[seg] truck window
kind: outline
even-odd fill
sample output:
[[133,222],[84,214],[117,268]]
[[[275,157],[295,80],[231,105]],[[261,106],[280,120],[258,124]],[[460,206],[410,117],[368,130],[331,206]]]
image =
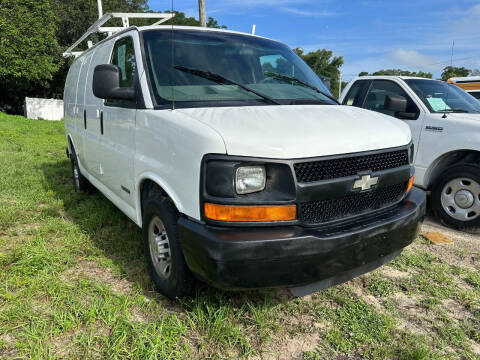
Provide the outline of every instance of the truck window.
[[[136,73],[136,64],[133,40],[131,37],[127,36],[118,40],[114,46],[111,59],[111,64],[116,65],[120,68],[120,87],[133,87]],[[105,105],[109,106],[124,107],[131,108],[135,106],[135,101],[112,99],[105,100]]]
[[370,110],[379,112],[388,115],[393,116],[398,118],[394,112],[385,109],[385,99],[387,95],[397,95],[405,97],[407,100],[407,106],[406,113],[417,114],[418,119],[419,109],[413,101],[401,87],[394,82],[389,80],[375,80],[369,90],[364,103],[364,108]]
[[351,87],[347,95],[343,101],[343,105],[355,106],[360,107],[362,106],[362,100],[369,83],[370,83],[370,80],[357,80]]
[[134,77],[136,69],[136,64],[134,48],[133,41],[131,37],[126,37],[117,41],[114,46],[111,63],[118,66],[121,70],[120,87],[132,87],[133,85]]

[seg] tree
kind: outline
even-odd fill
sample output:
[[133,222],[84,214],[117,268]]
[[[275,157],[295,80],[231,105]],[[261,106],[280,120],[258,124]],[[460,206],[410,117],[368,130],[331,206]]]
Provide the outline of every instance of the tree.
[[378,76],[376,75],[389,76],[407,76],[416,77],[429,78],[433,78],[433,74],[429,72],[417,71],[419,72],[412,72],[407,70],[395,69],[386,69],[384,70],[382,69],[371,74],[367,72],[360,72],[358,76],[366,76],[371,75]]
[[0,107],[5,111],[19,111],[25,95],[33,94],[31,90],[46,86],[60,66],[58,55],[59,49],[55,36],[56,28],[53,11],[48,0],[3,0],[0,9],[0,82],[2,86],[0,93]]
[[339,80],[340,68],[344,63],[343,56],[337,56],[333,57],[333,52],[325,49],[318,50],[305,54],[301,48],[295,48],[294,52],[302,58],[313,70],[316,74],[320,76],[324,76],[330,78],[331,82],[331,86],[330,90],[335,97],[338,96],[339,86]]
[[456,77],[465,77],[469,75],[471,71],[471,70],[468,69],[464,67],[458,67],[448,66],[443,69],[443,71],[441,75],[441,79],[446,82],[449,78]]
[[[62,98],[66,75],[73,59],[64,59],[61,54],[81,36],[98,17],[97,0],[1,0],[0,11],[0,82],[2,86],[0,90],[0,109],[20,113],[25,96]],[[149,12],[148,0],[103,0],[103,12]],[[187,17],[181,12],[175,12],[176,16],[169,22],[177,25],[198,26],[200,22],[193,17]],[[134,19],[129,23],[140,26],[151,24],[151,19]],[[208,17],[207,26],[211,27],[222,28],[214,18]],[[111,19],[107,26],[121,26],[121,19]],[[106,35],[99,34],[89,37],[95,42],[102,39]],[[86,49],[86,40],[79,48]]]

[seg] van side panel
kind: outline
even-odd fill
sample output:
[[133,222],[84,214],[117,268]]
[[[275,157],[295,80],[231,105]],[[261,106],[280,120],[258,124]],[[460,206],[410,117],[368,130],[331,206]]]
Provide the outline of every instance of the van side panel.
[[[76,129],[75,119],[76,113],[76,98],[77,86],[79,74],[81,63],[79,60],[75,60],[71,66],[67,75],[64,92],[64,118],[66,135],[72,135],[72,139],[77,130]],[[75,145],[77,141],[74,140]],[[78,137],[75,138],[78,140]]]

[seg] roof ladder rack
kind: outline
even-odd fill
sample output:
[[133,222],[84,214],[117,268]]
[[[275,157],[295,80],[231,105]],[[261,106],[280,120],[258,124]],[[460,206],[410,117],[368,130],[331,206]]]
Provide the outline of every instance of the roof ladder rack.
[[[130,27],[130,19],[137,18],[159,19],[152,25],[158,25],[169,20],[176,15],[173,13],[106,13],[99,18],[96,22],[92,24],[82,36],[63,53],[63,57],[67,58],[71,56],[77,57],[83,53],[80,51],[74,51],[74,49],[80,45],[89,35],[96,33],[106,33],[110,36],[129,27]],[[122,27],[101,27],[112,18],[122,18]],[[93,45],[89,42],[89,48]]]

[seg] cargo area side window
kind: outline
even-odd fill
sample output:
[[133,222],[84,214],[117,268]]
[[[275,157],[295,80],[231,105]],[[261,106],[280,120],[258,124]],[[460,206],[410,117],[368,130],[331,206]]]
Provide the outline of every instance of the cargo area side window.
[[[134,47],[133,40],[131,37],[124,37],[115,43],[113,51],[111,60],[111,64],[118,66],[120,69],[121,74],[120,77],[120,87],[133,87],[135,79],[136,71],[136,63]],[[112,106],[119,105],[131,105],[133,101],[117,100],[108,100],[108,105]]]

